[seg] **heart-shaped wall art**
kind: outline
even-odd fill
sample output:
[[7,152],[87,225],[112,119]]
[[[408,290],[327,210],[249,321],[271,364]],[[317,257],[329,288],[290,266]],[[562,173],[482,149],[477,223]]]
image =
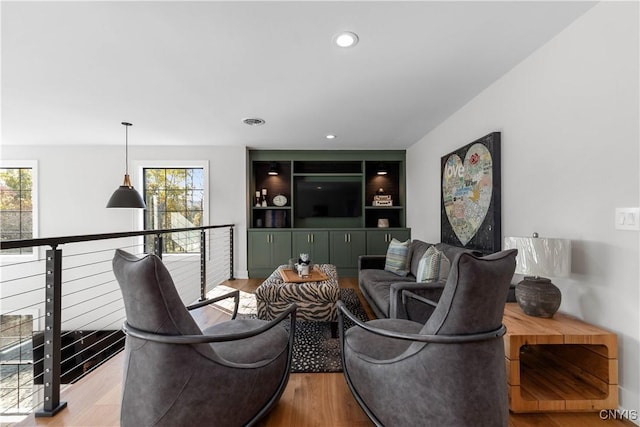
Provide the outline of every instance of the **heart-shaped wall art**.
[[464,246],[474,237],[480,228],[486,216],[490,206],[493,186],[492,161],[491,154],[485,145],[478,143],[471,145],[465,156],[464,161],[456,154],[452,154],[445,162],[442,180],[442,190],[444,207],[449,222],[455,234]]

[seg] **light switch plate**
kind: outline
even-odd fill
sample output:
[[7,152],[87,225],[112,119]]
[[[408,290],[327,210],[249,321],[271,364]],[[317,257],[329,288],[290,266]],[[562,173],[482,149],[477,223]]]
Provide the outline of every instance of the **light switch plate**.
[[636,207],[634,208],[616,208],[615,213],[615,228],[618,230],[640,230],[640,208]]

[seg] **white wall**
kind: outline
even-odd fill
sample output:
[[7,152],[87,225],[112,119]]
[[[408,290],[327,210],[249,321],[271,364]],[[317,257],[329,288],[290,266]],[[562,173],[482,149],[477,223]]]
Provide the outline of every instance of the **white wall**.
[[640,410],[639,317],[640,305],[639,232],[614,230],[614,208],[640,206],[639,99],[639,54],[638,3],[604,3],[597,5],[556,37],[485,90],[408,150],[407,163],[408,221],[413,237],[434,242],[440,240],[440,160],[442,156],[492,131],[502,131],[502,230],[504,236],[527,236],[536,231],[540,236],[566,238],[573,240],[572,274],[569,278],[553,280],[564,293],[560,310],[616,332],[619,340],[620,407],[632,410]]
[[[69,235],[141,230],[138,219],[141,211],[130,209],[107,209],[105,205],[111,195],[122,182],[124,174],[124,146],[30,146],[8,145],[2,147],[2,160],[38,160],[39,174],[39,237],[55,237]],[[210,206],[209,225],[235,223],[235,259],[234,266],[236,277],[247,277],[246,256],[246,161],[245,148],[217,146],[205,147],[129,146],[129,170],[135,187],[141,191],[140,177],[136,175],[135,164],[143,160],[166,160],[170,161],[195,160],[209,162],[209,190]]]
[[[122,183],[124,172],[124,146],[15,146],[2,146],[1,160],[38,160],[39,237],[48,237],[138,230],[142,229],[142,211],[133,209],[106,209],[106,204],[113,191]],[[65,289],[63,300],[62,329],[119,329],[125,316],[118,287],[112,276],[110,262],[114,248],[140,244],[138,239],[121,239],[62,245]],[[136,166],[140,161],[207,161],[209,166],[209,224],[235,224],[234,255],[234,271],[237,278],[247,277],[246,254],[246,156],[244,147],[145,147],[129,147],[129,171],[136,189],[141,190],[141,173]],[[17,259],[2,258],[2,286],[0,292],[5,298],[0,309],[4,312],[23,311],[24,306],[35,311],[39,317],[33,326],[40,331],[44,325],[44,305],[35,301],[43,301],[44,262],[17,263]],[[199,296],[199,257],[165,258],[165,262],[176,282],[178,290],[185,303],[192,303]],[[209,284],[226,273],[212,264],[207,267]],[[41,247],[40,258],[44,258],[44,252],[49,247]],[[211,260],[222,268],[227,269],[226,264]],[[69,255],[89,253],[77,258]],[[74,279],[86,275],[80,282]],[[94,295],[102,296],[95,301]],[[132,247],[134,253],[140,250]]]

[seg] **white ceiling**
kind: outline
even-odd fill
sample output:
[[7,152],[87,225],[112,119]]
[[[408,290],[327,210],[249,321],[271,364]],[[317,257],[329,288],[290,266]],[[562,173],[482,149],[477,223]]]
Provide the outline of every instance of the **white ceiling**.
[[[239,145],[257,148],[406,149],[595,4],[591,2],[531,2],[509,1],[487,2],[378,1],[198,2],[16,2],[2,1],[2,144],[123,144],[122,120],[134,122],[129,136],[131,145]],[[361,41],[355,48],[339,49],[331,40],[342,29],[357,32]],[[261,117],[268,123],[252,128],[240,122],[245,117]],[[329,132],[339,137],[331,141],[324,139]]]

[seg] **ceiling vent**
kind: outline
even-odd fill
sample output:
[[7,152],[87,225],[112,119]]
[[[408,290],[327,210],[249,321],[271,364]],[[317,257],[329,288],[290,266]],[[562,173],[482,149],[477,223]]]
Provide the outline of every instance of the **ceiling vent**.
[[243,123],[252,126],[259,126],[265,124],[265,120],[260,118],[246,118],[242,120]]

